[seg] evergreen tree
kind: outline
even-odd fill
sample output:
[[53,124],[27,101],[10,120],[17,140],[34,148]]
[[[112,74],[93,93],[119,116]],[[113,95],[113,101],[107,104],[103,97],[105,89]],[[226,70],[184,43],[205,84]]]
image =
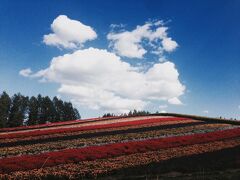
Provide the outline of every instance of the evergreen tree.
[[132,116],[133,114],[131,110],[128,114],[128,116]]
[[42,124],[48,122],[53,122],[54,120],[55,113],[55,109],[53,103],[49,97],[47,96],[45,97],[43,97],[41,102],[42,116],[40,120],[40,124]]
[[32,96],[29,101],[28,108],[28,118],[27,125],[34,125],[39,124],[38,119],[38,112],[39,108],[38,99],[36,97]]
[[80,115],[77,109],[72,106],[72,103],[63,101],[55,96],[52,101],[48,96],[44,97],[43,98],[40,94],[36,97],[38,98],[34,97],[29,98],[22,95],[20,93],[16,94],[11,98],[8,96],[6,92],[3,92],[0,97],[0,127],[15,127],[20,126],[24,124],[30,125],[43,124],[47,122],[56,122],[70,120],[81,119]]
[[142,116],[140,115],[144,116],[142,115],[148,115],[151,113],[147,111],[138,111],[134,109],[134,110],[129,112],[128,115],[129,116]]
[[44,123],[44,119],[43,115],[44,117],[43,112],[43,97],[39,94],[37,97],[38,111],[37,110],[38,114],[37,116],[38,122],[38,124]]
[[63,106],[64,104],[64,112],[63,110],[64,114],[63,116],[65,117],[63,118],[66,122],[66,120],[73,120],[74,118],[74,111],[71,103],[67,102],[64,102]]
[[53,104],[55,109],[55,113],[54,120],[56,122],[60,121],[64,121],[64,105],[63,101],[59,99],[56,97],[54,97],[53,100]]
[[136,109],[135,108],[132,114],[133,115],[137,115],[138,113]]
[[76,120],[77,119],[81,119],[81,117],[77,109],[76,108],[72,109],[74,110],[74,119]]
[[6,127],[8,121],[9,115],[11,104],[11,99],[8,94],[4,91],[1,95],[0,100],[0,128],[5,127]]
[[112,113],[107,113],[102,116],[104,117],[114,117],[116,115]]
[[55,122],[59,121],[60,117],[60,114],[57,112],[59,112],[58,105],[58,98],[55,96],[52,101],[53,101],[54,110],[56,110],[54,112],[55,116],[54,114],[54,118],[53,122]]
[[24,97],[20,93],[16,94],[12,97],[12,104],[10,110],[9,118],[8,123],[8,127],[14,127],[23,125],[24,120],[25,120],[27,109],[28,101],[28,97]]

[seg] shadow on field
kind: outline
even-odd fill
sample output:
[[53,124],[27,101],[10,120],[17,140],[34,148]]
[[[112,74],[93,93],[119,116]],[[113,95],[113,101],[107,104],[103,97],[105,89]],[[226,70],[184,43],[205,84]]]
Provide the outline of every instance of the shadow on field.
[[240,146],[238,146],[234,148],[225,149],[223,150],[185,157],[176,158],[159,163],[152,163],[144,166],[140,166],[131,168],[122,169],[117,171],[113,171],[112,173],[98,178],[99,179],[143,179],[143,180],[150,179],[208,179],[233,179],[240,180]]

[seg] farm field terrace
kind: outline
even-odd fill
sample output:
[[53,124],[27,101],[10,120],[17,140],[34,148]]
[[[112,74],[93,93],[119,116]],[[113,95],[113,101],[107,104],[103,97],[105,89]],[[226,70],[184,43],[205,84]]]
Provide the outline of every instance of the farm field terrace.
[[240,177],[240,123],[228,121],[212,120],[208,118],[204,119],[188,116],[172,116],[151,115],[147,116],[97,118],[82,120],[75,120],[36,126],[0,129],[0,179],[47,179],[51,178],[62,179],[75,179],[79,178],[122,179],[147,179],[145,178],[155,179],[160,178],[164,179],[175,177],[186,179],[191,177],[226,178],[236,178]]

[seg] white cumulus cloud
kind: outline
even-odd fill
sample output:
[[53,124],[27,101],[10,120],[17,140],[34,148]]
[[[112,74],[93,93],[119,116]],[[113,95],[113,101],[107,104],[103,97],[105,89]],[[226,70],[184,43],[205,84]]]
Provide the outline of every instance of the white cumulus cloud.
[[25,69],[23,69],[19,71],[19,74],[22,76],[27,77],[31,76],[32,72],[33,71],[29,68]]
[[159,105],[159,109],[166,109],[168,106],[169,105]]
[[[125,25],[121,25],[111,24],[112,31],[106,36],[113,51],[111,52],[105,49],[89,48],[83,49],[84,43],[97,38],[97,34],[92,27],[88,26],[77,20],[73,20],[64,15],[60,15],[55,19],[51,25],[52,33],[43,36],[43,41],[46,45],[55,46],[61,49],[75,49],[71,53],[52,58],[49,67],[34,72],[29,68],[21,70],[19,74],[25,77],[36,78],[41,82],[50,82],[59,83],[58,94],[65,95],[75,103],[91,109],[109,111],[117,113],[123,112],[127,112],[134,109],[141,110],[158,102],[176,105],[183,105],[179,98],[185,91],[185,86],[179,81],[179,74],[174,63],[167,60],[164,53],[174,51],[178,46],[177,42],[172,39],[167,33],[168,29],[162,21],[148,22],[141,26],[138,26],[131,31],[124,31]],[[159,63],[149,62],[132,65],[120,57],[135,58],[143,58],[146,53],[151,53],[157,55],[159,59]],[[164,111],[168,105],[160,105],[159,108]]]
[[141,71],[140,69],[125,62],[118,56],[108,51],[94,48],[87,48],[89,49],[78,50],[70,54],[66,54],[62,56],[54,57],[51,62],[49,67],[39,71],[31,75],[33,77],[37,77],[44,81],[55,82],[60,84],[59,92],[72,98],[74,102],[92,109],[109,110],[116,112],[126,112],[132,109],[142,109],[152,100],[167,101],[172,104],[181,104],[181,101],[177,98],[184,93],[185,87],[179,80],[179,73],[175,67],[174,63],[167,61],[163,63],[156,63],[146,71]]
[[167,51],[167,52],[171,52],[176,49],[176,47],[179,45],[175,42],[177,41],[172,40],[172,38],[164,38],[162,41],[163,49]]
[[51,25],[51,28],[53,32],[47,35],[44,35],[43,40],[43,42],[47,45],[60,47],[59,48],[73,49],[77,48],[82,47],[85,42],[91,40],[96,39],[97,35],[93,28],[84,24],[79,21],[70,19],[65,15],[59,15],[53,22]]
[[180,98],[174,97],[169,99],[168,98],[168,103],[174,105],[182,105],[182,102],[178,99]]
[[158,55],[162,55],[164,51],[169,52],[171,52],[176,49],[178,45],[176,41],[172,40],[172,38],[168,36],[167,32],[168,28],[164,26],[162,22],[160,21],[156,21],[158,22],[148,22],[141,26],[137,26],[134,30],[130,31],[121,30],[120,32],[117,32],[113,30],[107,36],[108,40],[110,40],[110,45],[117,54],[124,57],[133,58],[143,58],[144,55],[148,52],[146,47],[144,46],[150,47],[151,51],[150,52]]
[[210,112],[208,110],[204,110],[203,113],[208,114]]

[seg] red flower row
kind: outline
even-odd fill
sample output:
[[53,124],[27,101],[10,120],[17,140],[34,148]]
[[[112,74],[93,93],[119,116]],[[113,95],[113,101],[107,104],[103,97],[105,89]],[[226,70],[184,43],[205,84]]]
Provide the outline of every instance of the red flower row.
[[34,129],[43,128],[58,126],[65,125],[77,124],[85,122],[100,120],[113,119],[118,119],[119,117],[115,116],[117,117],[107,117],[95,118],[83,119],[71,120],[62,122],[58,122],[42,124],[38,125],[24,126],[9,128],[2,128],[1,127],[0,132],[8,132],[22,130]]
[[236,128],[234,129],[226,130],[207,133],[182,136],[164,138],[154,139],[132,142],[119,143],[111,144],[100,146],[93,146],[84,148],[72,149],[67,149],[60,151],[56,152],[52,152],[35,155],[28,155],[9,158],[0,159],[0,173],[7,173],[15,171],[25,170],[36,169],[43,167],[55,166],[61,164],[72,163],[76,163],[80,161],[101,159],[108,158],[136,153],[143,153],[149,151],[155,151],[161,149],[171,148],[175,147],[195,144],[202,143],[206,143],[218,140],[231,138],[240,137],[240,128]]

